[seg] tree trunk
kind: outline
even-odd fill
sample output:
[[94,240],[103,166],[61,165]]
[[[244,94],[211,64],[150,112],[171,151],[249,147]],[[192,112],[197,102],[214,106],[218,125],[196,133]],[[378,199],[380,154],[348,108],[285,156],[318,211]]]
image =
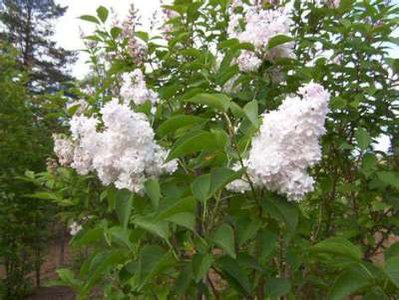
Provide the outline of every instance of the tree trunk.
[[62,225],[60,240],[60,249],[59,266],[63,267],[65,260],[65,232],[66,226],[67,225],[63,224]]

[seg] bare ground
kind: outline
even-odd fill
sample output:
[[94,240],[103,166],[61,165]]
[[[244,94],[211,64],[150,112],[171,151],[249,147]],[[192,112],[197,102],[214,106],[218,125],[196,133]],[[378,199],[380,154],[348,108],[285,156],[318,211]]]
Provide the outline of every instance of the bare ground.
[[32,295],[25,299],[27,300],[74,300],[75,298],[74,294],[69,288],[58,286],[54,286],[56,287],[46,287],[40,288]]
[[[75,298],[73,291],[66,287],[60,286],[44,287],[50,280],[55,280],[59,278],[56,272],[57,268],[67,267],[72,264],[72,255],[68,240],[66,240],[64,246],[64,262],[62,265],[61,256],[61,244],[58,242],[54,242],[49,245],[48,251],[41,269],[41,281],[43,286],[35,290],[33,294],[27,297],[26,300],[74,300]],[[33,283],[35,277],[33,273],[30,277]]]

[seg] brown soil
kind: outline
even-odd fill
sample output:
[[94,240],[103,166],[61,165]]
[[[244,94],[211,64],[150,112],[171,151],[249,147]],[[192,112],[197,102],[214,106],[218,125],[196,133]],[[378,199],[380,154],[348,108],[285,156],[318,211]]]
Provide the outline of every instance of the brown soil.
[[[56,271],[59,268],[71,266],[73,260],[70,247],[69,246],[69,242],[67,239],[64,246],[64,262],[65,263],[61,264],[61,245],[59,242],[55,242],[50,245],[43,265],[41,269],[41,281],[43,286],[44,286],[51,280],[55,280],[59,278]],[[66,287],[58,286],[53,286],[51,287],[41,287],[37,289],[33,294],[26,298],[26,300],[74,300],[75,298],[74,294],[72,290]],[[33,273],[30,277],[33,283],[35,277]]]
[[[36,289],[33,294],[29,296],[26,300],[74,300],[75,298],[74,294],[72,290],[66,287],[59,286],[45,287],[45,286],[49,281],[58,279],[57,270],[59,268],[71,266],[73,259],[68,239],[67,241],[66,239],[64,247],[64,262],[65,263],[61,264],[61,244],[58,242],[52,242],[49,246],[48,251],[44,259],[40,274],[41,282],[42,287]],[[32,285],[35,286],[35,274],[31,274],[28,278],[32,281]]]
[[32,295],[25,299],[27,300],[74,300],[75,298],[74,293],[68,288],[59,286],[55,286],[53,287],[46,287],[40,288]]

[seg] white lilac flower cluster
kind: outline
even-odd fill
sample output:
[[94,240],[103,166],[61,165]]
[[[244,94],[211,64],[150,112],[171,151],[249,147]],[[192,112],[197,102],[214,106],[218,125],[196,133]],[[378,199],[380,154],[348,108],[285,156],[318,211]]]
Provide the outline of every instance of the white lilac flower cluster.
[[69,227],[70,233],[71,236],[75,236],[76,235],[83,229],[82,225],[78,224],[77,222],[73,222]]
[[329,0],[328,3],[329,7],[332,8],[338,8],[340,5],[340,0]]
[[170,9],[164,8],[162,10],[162,17],[163,21],[162,32],[163,35],[166,40],[170,40],[172,37],[171,33],[173,32],[173,24],[172,24],[169,22],[175,18],[179,17],[179,14],[175,11]]
[[339,8],[341,1],[342,0],[316,0],[315,3],[316,5],[321,6],[325,5],[330,8],[333,9]]
[[159,100],[158,95],[152,90],[147,88],[143,73],[140,69],[136,69],[131,73],[124,73],[122,76],[123,83],[120,92],[123,99],[126,104],[128,104],[132,102],[137,105],[143,104],[147,101],[150,101],[152,105],[156,104]]
[[70,235],[73,236],[77,235],[83,228],[83,224],[84,225],[94,216],[90,216],[90,215],[84,217],[78,221],[74,221],[70,224],[69,228],[70,232]]
[[[231,15],[227,33],[230,38],[237,38],[240,42],[244,42],[253,44],[255,48],[255,52],[246,50],[242,52],[236,61],[241,71],[245,72],[257,70],[264,59],[273,61],[277,58],[284,57],[293,57],[293,43],[291,42],[282,44],[277,46],[272,49],[268,49],[269,40],[278,35],[285,35],[290,36],[290,26],[292,22],[287,9],[283,8],[263,9],[261,5],[245,5],[240,2],[235,1],[232,6],[233,11]],[[241,13],[237,13],[237,7],[243,8]]]
[[334,9],[339,8],[341,0],[318,0],[316,3],[320,5],[321,4],[325,4],[330,8]]
[[112,10],[112,27],[121,27],[122,31],[119,38],[127,40],[127,50],[129,54],[132,58],[135,64],[142,64],[147,52],[147,47],[145,43],[140,42],[136,35],[136,28],[140,23],[140,18],[137,10],[132,3],[129,8],[129,12],[125,19],[121,22],[119,16]]
[[[298,96],[286,98],[277,110],[264,113],[262,126],[259,133],[252,139],[252,147],[244,164],[251,180],[256,187],[264,187],[271,191],[286,195],[289,200],[298,201],[307,193],[313,190],[314,179],[307,173],[307,169],[321,160],[321,147],[318,140],[325,132],[324,124],[328,110],[330,95],[320,84],[310,83],[299,89]],[[227,188],[237,192],[244,192],[249,190],[249,185],[245,178],[232,182]],[[236,164],[235,169],[239,168]]]
[[66,138],[59,134],[53,134],[54,146],[54,152],[58,158],[59,163],[63,166],[67,166],[71,164],[73,160],[74,145],[73,144],[70,140]]
[[100,111],[104,128],[100,132],[97,128],[100,120],[94,117],[74,116],[70,122],[72,141],[56,136],[55,145],[55,152],[63,165],[70,164],[79,174],[85,175],[94,170],[103,184],[108,185],[112,183],[119,189],[126,188],[137,193],[141,193],[145,182],[148,178],[166,173],[173,173],[177,168],[177,161],[164,162],[169,152],[157,144],[154,139],[154,133],[147,118],[144,114],[132,111],[127,104],[119,104],[118,100],[114,99],[103,106]]
[[245,50],[241,52],[241,54],[236,58],[235,62],[239,67],[240,71],[245,72],[250,72],[258,69],[262,63],[262,60],[257,57],[255,53],[247,50]]

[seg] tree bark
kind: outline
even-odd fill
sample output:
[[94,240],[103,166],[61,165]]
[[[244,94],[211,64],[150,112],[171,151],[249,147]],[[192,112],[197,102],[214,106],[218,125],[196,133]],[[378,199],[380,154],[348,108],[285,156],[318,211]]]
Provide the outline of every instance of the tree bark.
[[62,225],[60,240],[60,253],[59,262],[59,266],[63,266],[65,261],[65,230],[66,226],[67,225],[63,224]]

